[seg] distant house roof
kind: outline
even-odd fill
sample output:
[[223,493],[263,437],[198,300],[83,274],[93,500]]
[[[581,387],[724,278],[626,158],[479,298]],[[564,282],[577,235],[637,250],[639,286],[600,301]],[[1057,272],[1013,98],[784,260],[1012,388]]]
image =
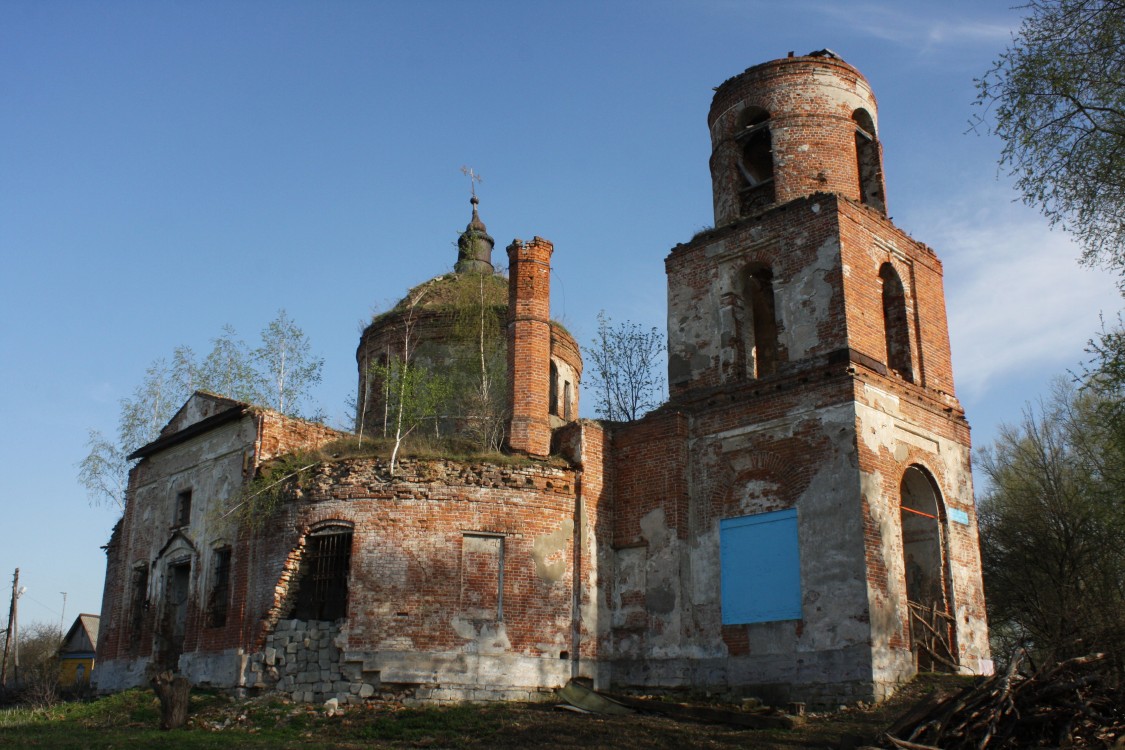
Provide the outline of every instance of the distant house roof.
[[80,614],[66,634],[60,652],[64,654],[71,653],[92,652],[96,650],[100,624],[100,616],[91,614]]

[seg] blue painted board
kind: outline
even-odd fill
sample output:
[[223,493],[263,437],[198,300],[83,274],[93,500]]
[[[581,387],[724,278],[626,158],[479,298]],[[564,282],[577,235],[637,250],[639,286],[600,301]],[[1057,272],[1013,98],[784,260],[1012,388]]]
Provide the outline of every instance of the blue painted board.
[[800,569],[796,508],[720,520],[721,596],[723,624],[738,624],[800,619],[802,615]]

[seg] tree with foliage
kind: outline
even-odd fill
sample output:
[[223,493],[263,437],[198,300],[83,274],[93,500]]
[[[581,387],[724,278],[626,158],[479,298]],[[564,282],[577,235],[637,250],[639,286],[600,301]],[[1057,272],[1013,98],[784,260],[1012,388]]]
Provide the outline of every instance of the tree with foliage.
[[1038,208],[1050,222],[1071,232],[1083,247],[1083,262],[1103,264],[1125,274],[1125,0],[1028,0],[1028,14],[1011,44],[978,83],[977,103],[987,110],[980,120],[1004,140],[1000,163],[1009,169],[1025,202]]
[[116,443],[97,430],[90,430],[88,441],[88,454],[79,464],[79,481],[86,489],[92,503],[113,505],[124,511],[129,468],[131,464],[127,457],[133,451],[158,437],[160,429],[168,422],[189,394],[193,378],[190,374],[195,365],[189,349],[182,347],[174,352],[175,367],[170,368],[164,359],[158,359],[149,366],[142,381],[134,390],[132,395],[121,400]]
[[[37,622],[22,630],[18,639],[20,669],[17,676],[7,672],[14,677],[7,686],[14,689],[15,697],[22,703],[33,708],[46,709],[58,702],[60,670],[59,651],[63,641],[63,635],[57,624],[46,624]],[[5,633],[0,632],[0,645],[4,640]]]
[[252,351],[229,324],[212,342],[211,351],[200,361],[190,347],[180,346],[173,351],[170,366],[165,358],[154,360],[131,396],[121,400],[116,442],[97,430],[90,430],[87,455],[79,464],[79,481],[86,489],[92,503],[112,505],[123,510],[130,463],[126,457],[140,447],[156,439],[163,427],[194,391],[202,390],[249,403],[265,405],[284,413],[296,416],[311,388],[320,381],[323,360],[312,356],[309,342],[302,330],[281,309],[276,318],[263,330],[259,347]]
[[1060,381],[1046,401],[1026,412],[1020,426],[1004,426],[994,444],[981,452],[979,464],[990,483],[980,499],[979,519],[983,568],[991,627],[1001,658],[1022,645],[1041,658],[1065,658],[1095,651],[1108,651],[1119,672],[1125,667],[1125,489],[1125,443],[1104,419],[1100,395]]
[[275,319],[268,324],[261,334],[261,344],[253,353],[258,369],[266,384],[266,405],[284,414],[296,414],[301,400],[309,395],[311,389],[321,381],[323,364],[323,359],[311,355],[311,345],[306,335],[288,316],[282,308]]
[[392,353],[385,363],[377,362],[369,365],[372,375],[370,379],[378,383],[382,390],[384,411],[384,435],[392,438],[393,444],[389,468],[391,476],[395,476],[397,458],[403,443],[426,420],[437,421],[439,405],[447,402],[450,396],[449,380],[414,363],[414,324],[418,307],[429,290],[429,285],[424,285],[412,292],[408,300],[401,328],[402,349]]
[[628,321],[615,325],[603,310],[597,315],[598,331],[592,346],[584,347],[590,379],[590,392],[596,395],[596,409],[599,416],[612,421],[628,421],[637,419],[661,404],[664,392],[664,380],[658,369],[664,341],[657,327],[645,332],[638,324]]
[[498,294],[498,289],[506,293],[506,284],[500,285],[491,273],[466,272],[459,275],[453,290],[453,337],[456,355],[452,374],[453,412],[464,425],[463,434],[480,449],[498,452],[503,442],[507,418],[506,377],[506,294]]

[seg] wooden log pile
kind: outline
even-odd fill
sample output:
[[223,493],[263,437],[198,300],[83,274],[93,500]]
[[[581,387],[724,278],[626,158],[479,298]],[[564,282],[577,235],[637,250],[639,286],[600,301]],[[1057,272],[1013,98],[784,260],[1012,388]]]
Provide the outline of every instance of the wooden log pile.
[[1125,748],[1125,693],[1108,667],[1105,653],[1069,659],[1036,669],[1020,670],[1027,657],[1022,654],[1015,658],[1007,671],[982,680],[953,696],[939,696],[916,706],[893,725],[884,736],[882,747],[909,750],[951,750],[997,748]]

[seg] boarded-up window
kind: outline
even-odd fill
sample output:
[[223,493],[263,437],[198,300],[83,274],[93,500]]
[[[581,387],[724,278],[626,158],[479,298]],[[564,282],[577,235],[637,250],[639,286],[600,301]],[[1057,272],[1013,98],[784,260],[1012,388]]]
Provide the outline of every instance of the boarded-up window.
[[351,549],[353,533],[350,527],[331,526],[309,535],[299,571],[297,596],[292,618],[306,620],[336,620],[347,616],[347,599]]
[[802,615],[796,508],[724,520],[720,522],[722,624],[737,624],[799,619]]
[[464,534],[462,544],[461,587],[461,606],[464,613],[469,618],[499,621],[503,619],[503,582],[504,538],[496,535]]
[[228,546],[215,550],[212,560],[213,569],[212,576],[212,583],[208,605],[208,626],[213,627],[220,627],[225,626],[229,607],[231,550]]

